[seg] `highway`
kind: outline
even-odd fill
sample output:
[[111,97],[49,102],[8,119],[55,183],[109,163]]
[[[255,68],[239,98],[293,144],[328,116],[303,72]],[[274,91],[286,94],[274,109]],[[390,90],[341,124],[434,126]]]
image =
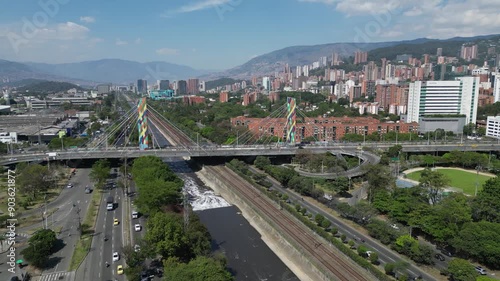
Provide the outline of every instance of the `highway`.
[[[99,211],[96,223],[95,232],[90,252],[78,271],[76,278],[77,281],[96,280],[101,280],[105,281],[110,280],[125,280],[124,275],[117,275],[117,266],[122,265],[125,269],[125,262],[122,255],[122,250],[124,238],[124,230],[127,226],[124,223],[126,214],[123,211],[123,205],[124,193],[121,188],[112,188],[104,191],[102,197],[99,207]],[[107,211],[105,202],[108,196],[113,196],[115,203],[118,203],[113,211]],[[120,260],[113,263],[112,256],[113,252],[120,252]],[[113,222],[116,217],[119,221],[119,224],[115,226]],[[106,261],[111,265],[106,267]],[[103,237],[108,237],[107,242]]]
[[[49,157],[46,151],[42,153],[38,152],[12,155],[5,155],[0,157],[0,165],[4,165],[13,164],[21,162],[45,161],[49,158],[53,160],[88,159],[113,158],[137,158],[142,156],[151,155],[163,158],[178,157],[242,156],[273,155],[296,155],[300,147],[288,146],[264,145],[236,145],[234,146],[201,146],[168,147],[160,149],[140,150],[137,148],[119,148],[111,147],[107,149],[103,148],[84,148],[69,150],[51,151],[57,155]],[[404,147],[403,152],[437,152],[458,150],[461,151],[500,151],[500,145],[496,142],[482,142],[480,143],[450,143],[444,144],[410,143],[398,143]],[[386,149],[396,144],[394,143],[367,143],[363,145],[355,143],[356,144],[340,144],[306,145],[301,148],[307,149],[314,153],[343,153],[341,152],[356,154],[359,148],[363,147],[375,149]],[[365,150],[364,154],[369,153]]]

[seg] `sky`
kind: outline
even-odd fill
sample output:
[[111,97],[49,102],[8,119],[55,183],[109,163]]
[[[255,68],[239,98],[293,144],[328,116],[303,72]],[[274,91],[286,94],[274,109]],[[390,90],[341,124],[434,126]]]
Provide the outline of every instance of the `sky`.
[[371,42],[394,41],[426,37],[443,39],[458,36],[470,36],[500,33],[500,0],[271,0],[51,0],[0,0],[0,59],[23,62],[61,63],[114,58],[143,62],[164,61],[207,70],[222,70],[241,65],[256,56],[293,45],[311,45],[344,42]]

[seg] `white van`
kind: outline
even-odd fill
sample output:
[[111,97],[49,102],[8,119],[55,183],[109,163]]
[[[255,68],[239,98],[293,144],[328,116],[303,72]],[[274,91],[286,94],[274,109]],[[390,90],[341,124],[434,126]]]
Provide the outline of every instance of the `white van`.
[[136,211],[133,211],[132,214],[132,219],[137,219],[139,215],[140,214]]

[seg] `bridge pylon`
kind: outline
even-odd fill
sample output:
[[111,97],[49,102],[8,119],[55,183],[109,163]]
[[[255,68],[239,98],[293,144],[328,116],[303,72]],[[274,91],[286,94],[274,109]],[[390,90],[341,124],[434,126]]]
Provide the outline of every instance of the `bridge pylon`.
[[139,135],[139,148],[140,150],[144,150],[148,148],[149,146],[149,141],[147,131],[148,133],[148,119],[147,115],[148,111],[147,106],[147,99],[145,98],[141,98],[138,103],[138,121],[137,123]]
[[291,97],[287,97],[287,113],[286,134],[286,142],[289,144],[295,145],[296,122],[296,99]]

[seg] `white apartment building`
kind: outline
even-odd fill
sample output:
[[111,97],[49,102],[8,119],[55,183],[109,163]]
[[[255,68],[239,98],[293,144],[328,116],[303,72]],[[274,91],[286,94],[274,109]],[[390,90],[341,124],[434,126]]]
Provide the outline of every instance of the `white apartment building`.
[[408,115],[407,122],[418,122],[420,117],[428,115],[466,115],[466,124],[476,122],[477,109],[479,93],[479,77],[461,77],[454,81],[425,81],[427,82],[418,81],[410,83],[408,101]]
[[494,96],[494,101],[495,103],[500,101],[500,73],[496,73],[495,75],[494,82],[494,88],[493,92]]
[[486,136],[500,139],[500,116],[488,116],[487,119]]

